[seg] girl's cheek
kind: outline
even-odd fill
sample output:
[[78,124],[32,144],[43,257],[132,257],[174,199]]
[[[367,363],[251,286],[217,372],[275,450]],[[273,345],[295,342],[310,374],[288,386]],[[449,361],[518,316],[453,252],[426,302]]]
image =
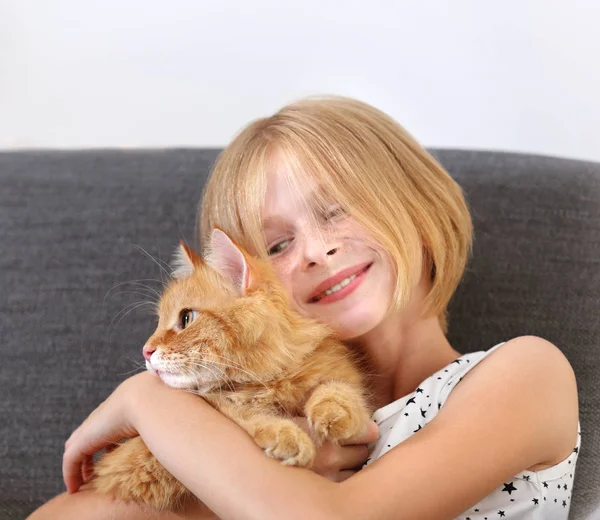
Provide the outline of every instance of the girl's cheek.
[[295,296],[296,292],[303,293],[306,288],[296,287],[295,288],[294,281],[297,277],[294,275],[296,267],[296,261],[291,254],[288,253],[272,258],[272,265],[276,275],[282,284],[292,302],[295,302]]
[[278,278],[287,286],[292,277],[293,268],[294,262],[290,255],[284,254],[273,258],[272,257],[271,264]]

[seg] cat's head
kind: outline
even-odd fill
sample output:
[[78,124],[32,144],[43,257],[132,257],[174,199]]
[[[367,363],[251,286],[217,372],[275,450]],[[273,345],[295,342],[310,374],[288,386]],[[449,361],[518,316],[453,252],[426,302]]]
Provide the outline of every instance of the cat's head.
[[160,376],[165,383],[176,388],[196,389],[205,392],[235,384],[267,382],[281,376],[283,372],[292,368],[331,332],[326,326],[302,317],[292,310],[286,293],[268,263],[249,255],[220,230],[214,229],[208,253],[204,259],[182,243],[177,251],[174,264],[173,279],[167,286],[160,300],[158,312],[159,318],[157,329],[147,342],[143,350],[147,368]]

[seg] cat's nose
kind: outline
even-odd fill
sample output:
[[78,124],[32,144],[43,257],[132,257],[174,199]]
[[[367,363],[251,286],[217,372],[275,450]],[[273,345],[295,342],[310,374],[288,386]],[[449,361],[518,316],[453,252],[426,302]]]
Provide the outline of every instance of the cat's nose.
[[156,348],[148,345],[144,345],[143,350],[143,355],[145,359],[149,362],[152,355],[156,350]]

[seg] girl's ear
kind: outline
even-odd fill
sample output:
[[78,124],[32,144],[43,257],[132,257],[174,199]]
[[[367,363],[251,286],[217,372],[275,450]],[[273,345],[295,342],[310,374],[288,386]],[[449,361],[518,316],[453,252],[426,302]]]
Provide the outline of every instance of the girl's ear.
[[251,277],[250,268],[245,256],[241,249],[229,238],[229,236],[216,227],[211,234],[211,238],[209,252],[206,258],[208,264],[225,277],[232,281],[237,290],[241,295],[245,294],[251,282]]
[[172,263],[172,277],[176,279],[181,279],[186,278],[191,275],[196,265],[199,265],[203,263],[202,257],[194,252],[188,245],[181,241],[174,254],[174,257]]

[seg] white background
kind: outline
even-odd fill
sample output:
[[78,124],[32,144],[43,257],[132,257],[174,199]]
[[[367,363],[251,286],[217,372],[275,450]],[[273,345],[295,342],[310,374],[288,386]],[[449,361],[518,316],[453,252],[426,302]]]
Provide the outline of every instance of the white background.
[[251,0],[0,0],[0,148],[46,148],[224,146],[247,121],[269,114],[287,102],[309,94],[334,93],[356,97],[386,110],[427,146],[500,149],[600,160],[600,3],[595,0],[505,0],[501,2],[454,0],[403,1]]

